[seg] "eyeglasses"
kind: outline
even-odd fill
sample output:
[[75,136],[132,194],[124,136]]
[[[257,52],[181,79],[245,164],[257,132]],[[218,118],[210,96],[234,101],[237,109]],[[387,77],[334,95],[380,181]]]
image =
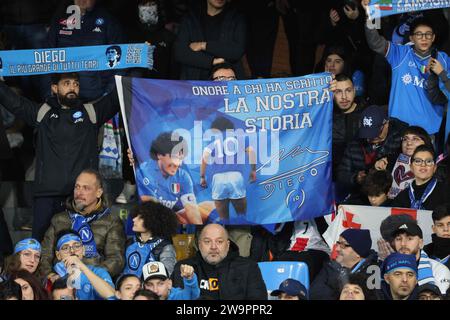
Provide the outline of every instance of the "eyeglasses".
[[236,77],[234,76],[227,76],[229,77],[223,76],[219,76],[212,79],[215,81],[229,81],[236,80]]
[[340,241],[336,241],[336,244],[340,246],[342,250],[343,249],[347,248],[352,246],[347,243],[342,242]]
[[66,253],[70,252],[71,250],[76,251],[80,250],[83,246],[81,243],[76,243],[71,246],[67,245],[63,245],[60,249],[61,252]]
[[432,39],[432,38],[434,34],[431,32],[423,33],[419,32],[415,32],[417,33],[414,33],[414,35],[417,39],[421,39],[425,36],[426,39],[428,40]]
[[424,141],[420,138],[415,136],[411,138],[406,136],[405,136],[401,138],[401,141],[404,142],[409,142],[418,143]]
[[426,159],[426,160],[418,158],[414,158],[412,161],[413,164],[419,166],[423,166],[424,164],[429,167],[433,166],[435,163],[436,162],[432,159]]

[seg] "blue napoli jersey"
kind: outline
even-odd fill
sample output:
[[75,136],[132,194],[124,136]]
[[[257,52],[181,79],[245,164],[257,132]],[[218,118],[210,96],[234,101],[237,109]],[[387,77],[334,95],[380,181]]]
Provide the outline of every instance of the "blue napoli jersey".
[[[443,105],[433,105],[427,96],[426,91],[427,80],[430,73],[425,72],[425,68],[428,64],[430,56],[423,58],[417,55],[414,51],[413,47],[409,45],[398,45],[390,42],[389,48],[386,57],[392,68],[392,84],[389,102],[389,116],[399,119],[411,125],[415,125],[423,127],[429,134],[433,134],[439,131],[443,116]],[[439,52],[438,59],[443,66],[444,70],[448,70],[448,57],[444,52]]]
[[[103,298],[99,295],[90,282],[83,272],[80,276],[81,277],[80,282],[80,289],[76,289],[76,295],[79,300],[103,300]],[[94,273],[99,277],[105,281],[114,288],[115,287],[111,278],[108,272],[103,268],[97,266],[90,265],[86,266]]]
[[192,179],[186,170],[180,167],[177,171],[175,175],[171,176],[169,175],[165,177],[162,174],[158,166],[157,161],[152,160],[141,164],[136,174],[136,179],[139,181],[138,186],[140,195],[146,195],[151,196],[164,205],[172,209],[176,212],[184,208],[183,204],[180,198],[184,195],[194,195],[194,188]]
[[244,167],[248,160],[246,156],[245,147],[246,146],[239,142],[239,140],[235,138],[227,138],[223,140],[218,139],[208,146],[205,150],[210,153],[210,157],[208,163],[210,163],[210,170],[211,176],[218,173],[228,172],[233,171],[237,171],[242,173],[245,167]]
[[123,274],[133,274],[141,278],[142,273],[142,269],[144,265],[148,262],[155,261],[155,257],[153,256],[152,251],[158,244],[162,242],[163,239],[157,238],[153,241],[144,243],[135,240],[132,244],[127,247],[125,257],[126,259],[125,264],[126,264],[124,269]]

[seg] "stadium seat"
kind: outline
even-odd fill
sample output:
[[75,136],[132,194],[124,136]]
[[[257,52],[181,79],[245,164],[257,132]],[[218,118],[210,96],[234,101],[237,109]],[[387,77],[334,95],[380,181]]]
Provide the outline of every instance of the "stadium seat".
[[263,279],[266,285],[269,296],[271,291],[278,289],[281,282],[289,278],[291,278],[300,281],[304,285],[308,292],[307,293],[309,296],[309,272],[307,264],[303,262],[285,261],[272,261],[270,262],[259,262],[258,264],[262,274]]

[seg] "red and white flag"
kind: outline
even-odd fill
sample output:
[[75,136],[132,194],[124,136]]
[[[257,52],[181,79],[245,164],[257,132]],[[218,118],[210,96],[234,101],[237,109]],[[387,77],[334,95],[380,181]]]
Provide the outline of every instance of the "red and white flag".
[[418,225],[422,228],[424,244],[427,244],[431,242],[431,236],[432,232],[431,227],[433,223],[432,220],[432,211],[426,210],[420,210],[400,208],[374,207],[368,206],[342,205],[338,207],[338,213],[335,219],[330,224],[323,236],[333,253],[340,234],[348,228],[359,229],[369,229],[372,240],[372,249],[377,250],[377,240],[381,238],[380,227],[382,221],[386,218],[391,215],[407,214],[412,216],[418,223]]

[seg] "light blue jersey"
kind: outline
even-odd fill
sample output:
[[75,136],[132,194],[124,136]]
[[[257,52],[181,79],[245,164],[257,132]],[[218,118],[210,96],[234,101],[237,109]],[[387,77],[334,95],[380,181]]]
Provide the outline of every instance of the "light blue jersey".
[[[389,103],[389,116],[403,121],[411,125],[422,126],[430,135],[438,132],[442,121],[444,109],[442,105],[433,105],[428,98],[426,92],[427,81],[429,74],[425,69],[429,62],[430,56],[422,58],[415,53],[413,47],[409,45],[398,45],[390,42],[386,58],[390,64],[392,69],[392,82]],[[444,52],[439,52],[438,59],[445,70],[448,70],[448,57]]]
[[[99,295],[90,282],[84,273],[81,273],[80,277],[80,287],[76,291],[76,295],[79,300],[102,300],[103,298]],[[99,277],[105,281],[109,284],[114,288],[115,287],[111,278],[108,272],[103,268],[96,266],[91,265],[87,265],[88,268]]]
[[162,174],[157,162],[152,160],[141,164],[136,174],[139,182],[139,194],[151,196],[161,203],[165,206],[177,212],[184,208],[184,203],[196,203],[194,192],[193,182],[187,171],[180,167],[174,176],[167,175],[165,178]]

